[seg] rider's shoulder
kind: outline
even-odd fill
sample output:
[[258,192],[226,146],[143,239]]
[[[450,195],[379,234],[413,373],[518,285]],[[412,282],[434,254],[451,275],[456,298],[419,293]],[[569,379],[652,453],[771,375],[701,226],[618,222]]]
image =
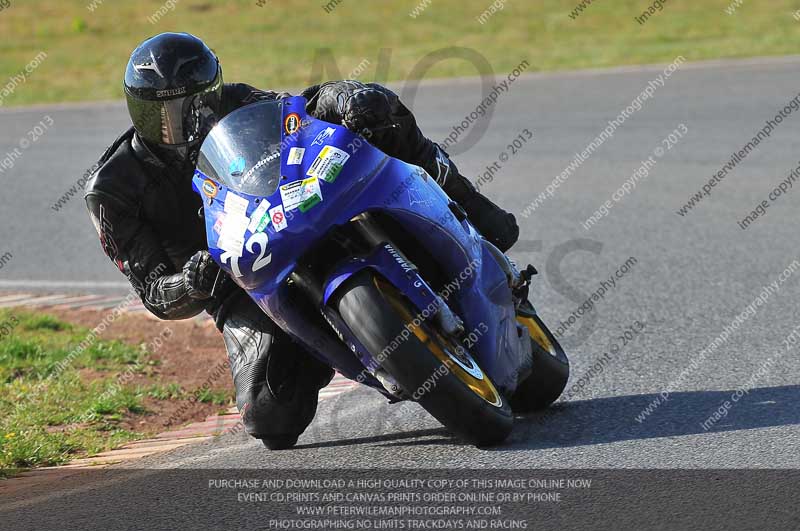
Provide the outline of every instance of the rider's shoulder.
[[85,197],[96,196],[104,196],[114,198],[125,203],[135,204],[137,195],[146,184],[147,175],[136,157],[131,144],[133,136],[133,127],[117,138],[106,150],[98,161],[93,167],[85,188]]

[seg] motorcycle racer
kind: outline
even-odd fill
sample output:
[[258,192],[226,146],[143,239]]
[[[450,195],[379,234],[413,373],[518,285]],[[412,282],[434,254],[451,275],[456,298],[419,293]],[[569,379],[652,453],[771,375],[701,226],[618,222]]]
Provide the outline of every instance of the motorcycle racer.
[[[124,87],[132,125],[104,152],[87,186],[85,200],[105,253],[126,276],[148,310],[161,319],[186,319],[207,310],[213,317],[226,345],[236,392],[236,400],[246,431],[272,449],[290,448],[315,416],[318,391],[330,381],[334,371],[312,356],[277,327],[239,287],[222,274],[207,251],[205,225],[198,215],[203,203],[190,186],[200,144],[216,122],[231,111],[253,102],[281,98],[289,94],[263,91],[241,83],[224,83],[218,57],[198,38],[186,33],[163,33],[144,41],[133,52],[126,68]],[[346,80],[313,85],[301,93],[308,99],[308,113],[322,120],[341,124],[366,136],[372,144],[394,157],[424,168],[453,200],[460,204],[479,231],[504,252],[513,245],[519,235],[516,220],[477,191],[438,145],[423,136],[413,115],[390,90],[377,84]]]

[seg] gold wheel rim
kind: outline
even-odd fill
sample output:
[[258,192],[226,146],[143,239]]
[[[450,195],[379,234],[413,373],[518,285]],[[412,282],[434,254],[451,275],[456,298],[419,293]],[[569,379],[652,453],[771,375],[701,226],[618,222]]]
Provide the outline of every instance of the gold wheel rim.
[[[425,331],[420,323],[419,327],[414,325],[414,317],[403,300],[401,295],[393,285],[379,278],[375,278],[374,283],[377,288],[400,315],[406,326],[426,347],[441,363],[474,393],[490,404],[496,407],[502,407],[503,403],[502,397],[490,380],[466,350],[451,339],[444,337],[437,330]],[[458,352],[459,347],[469,360],[469,361],[480,373],[481,377],[477,378],[461,366],[463,362],[451,352]]]
[[542,348],[554,356],[558,355],[554,346],[547,336],[547,335],[536,320],[531,317],[516,316],[519,323],[526,327],[532,339]]

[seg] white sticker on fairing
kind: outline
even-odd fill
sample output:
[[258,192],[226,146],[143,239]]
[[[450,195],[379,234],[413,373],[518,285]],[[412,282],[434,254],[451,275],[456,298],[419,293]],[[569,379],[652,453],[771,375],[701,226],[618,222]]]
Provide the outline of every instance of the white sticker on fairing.
[[271,205],[266,199],[263,199],[250,216],[250,222],[248,226],[248,230],[253,233],[264,230],[269,222],[269,218],[267,216],[267,211]]
[[331,183],[336,179],[344,165],[350,157],[348,153],[340,149],[330,145],[326,145],[320,152],[318,156],[311,165],[306,175],[317,177]]
[[301,164],[304,154],[305,148],[292,147],[289,152],[287,159],[287,165],[297,165]]
[[242,197],[237,195],[229,190],[226,194],[224,205],[224,211],[229,214],[236,216],[246,216],[246,211],[250,201]]
[[244,235],[250,221],[246,216],[236,214],[228,213],[223,220],[219,238],[217,243],[217,247],[236,256],[241,256],[244,243]]
[[322,196],[318,178],[314,177],[309,178],[301,181],[296,181],[287,184],[280,187],[280,192],[284,209],[287,211],[295,210],[302,202],[316,194],[322,200]]
[[287,228],[288,224],[283,207],[282,205],[278,205],[269,211],[269,215],[272,222],[274,228],[277,233],[284,229]]

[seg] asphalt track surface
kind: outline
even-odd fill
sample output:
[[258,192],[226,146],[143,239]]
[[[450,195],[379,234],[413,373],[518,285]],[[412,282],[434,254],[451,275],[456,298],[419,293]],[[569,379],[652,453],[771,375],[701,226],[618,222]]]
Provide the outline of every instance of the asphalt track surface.
[[[457,442],[415,404],[388,405],[376,392],[360,388],[321,404],[317,417],[293,451],[269,452],[243,435],[229,435],[138,462],[136,468],[233,469],[269,469],[382,468],[641,469],[799,468],[800,376],[796,348],[787,349],[785,340],[799,324],[800,269],[789,275],[722,342],[702,353],[799,256],[798,237],[800,191],[788,190],[746,231],[736,224],[796,168],[800,112],[790,115],[685,217],[675,212],[797,94],[800,58],[684,65],[528,218],[519,214],[664,68],[660,67],[524,76],[502,95],[482,140],[455,158],[465,174],[478,176],[526,127],[535,134],[484,187],[487,194],[518,215],[523,236],[511,256],[540,268],[531,299],[553,329],[632,256],[636,261],[595,306],[572,325],[562,338],[572,362],[571,392],[549,413],[519,418],[508,444],[485,451]],[[49,208],[72,185],[127,122],[123,105],[113,104],[1,111],[0,154],[13,149],[30,128],[49,114],[55,124],[2,178],[2,250],[14,255],[0,272],[0,288],[89,291],[120,288],[121,276],[102,254],[81,200],[76,197],[59,213]],[[478,80],[424,82],[412,106],[425,132],[438,141],[481,100]],[[64,494],[31,493],[6,515],[23,527],[34,527],[44,508],[54,524],[85,516],[134,487],[120,478],[103,488],[104,497],[87,488]],[[688,131],[660,158],[646,177],[589,231],[581,226],[681,123]],[[191,504],[192,488],[165,493],[172,502]],[[638,320],[644,327],[630,342],[619,337]],[[144,512],[134,528],[160,527]],[[653,402],[659,405],[641,423],[636,417]],[[709,425],[706,421],[721,407],[727,414]],[[601,370],[591,371],[609,351]]]

